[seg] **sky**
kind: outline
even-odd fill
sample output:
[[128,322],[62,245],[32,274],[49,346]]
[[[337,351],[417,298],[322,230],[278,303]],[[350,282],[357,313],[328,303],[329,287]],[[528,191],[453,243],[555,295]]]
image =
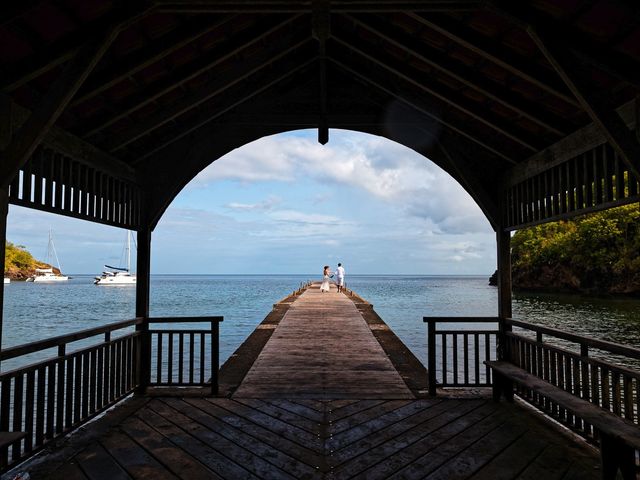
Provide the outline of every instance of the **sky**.
[[[235,150],[213,162],[186,186],[168,208],[152,235],[152,274],[308,274],[321,272],[322,266],[343,263],[348,274],[375,274],[490,275],[495,269],[495,236],[488,221],[472,199],[455,180],[428,159],[401,145],[380,137],[349,131],[331,130],[329,143],[323,146],[316,142],[316,130],[302,130],[263,138]],[[37,259],[46,260],[49,227],[53,230],[54,242],[63,272],[71,274],[98,274],[104,264],[124,263],[125,230],[10,205],[6,238],[10,241],[25,246]]]

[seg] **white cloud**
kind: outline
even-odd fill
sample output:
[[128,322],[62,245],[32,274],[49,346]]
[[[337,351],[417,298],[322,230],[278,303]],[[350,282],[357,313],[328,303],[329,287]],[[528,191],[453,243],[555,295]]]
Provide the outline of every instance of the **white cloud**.
[[[190,184],[188,188],[198,188],[205,187],[218,180],[233,180],[244,183],[275,181],[291,182],[303,178],[311,178],[321,183],[349,186],[367,192],[374,197],[403,206],[407,215],[430,220],[436,225],[435,230],[444,233],[458,234],[487,231],[489,225],[482,212],[469,195],[445,171],[412,150],[383,138],[357,133],[333,130],[331,142],[323,147],[312,137],[281,135],[265,137],[235,150],[203,170]],[[267,201],[255,204],[231,203],[226,206],[238,210],[267,210],[275,206]],[[326,197],[316,193],[315,201],[319,204],[326,201]]]

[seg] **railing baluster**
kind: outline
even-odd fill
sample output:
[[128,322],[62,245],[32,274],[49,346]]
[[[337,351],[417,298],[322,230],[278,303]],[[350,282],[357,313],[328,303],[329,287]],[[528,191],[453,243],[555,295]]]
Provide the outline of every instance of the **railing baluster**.
[[474,368],[475,380],[474,385],[481,385],[480,378],[480,358],[479,337],[479,333],[473,333],[474,347]]
[[156,367],[157,371],[156,376],[156,384],[162,384],[162,357],[163,337],[162,333],[156,333],[157,341],[157,363]]
[[464,384],[467,385],[469,384],[469,347],[468,343],[469,337],[467,333],[463,333],[463,340],[464,344],[463,349],[464,369],[463,374],[464,372]]
[[[13,409],[13,420],[12,431],[16,432],[23,431],[23,424],[24,420],[23,415],[24,405],[23,401],[24,389],[23,374],[20,373],[15,377],[14,382]],[[15,442],[12,446],[12,462],[21,457],[21,448],[22,440]]]
[[35,372],[31,370],[26,373],[26,385],[25,408],[25,426],[24,428],[26,433],[25,442],[25,452],[32,452],[34,441],[34,409],[35,387]]
[[178,365],[178,383],[183,384],[183,374],[184,362],[183,358],[184,354],[184,334],[180,332],[178,338],[179,342]]
[[168,332],[168,346],[167,350],[168,356],[168,365],[167,369],[168,373],[168,384],[173,384],[173,350],[174,336],[173,332]]
[[200,383],[204,385],[205,379],[205,334],[201,332],[200,337]]
[[36,403],[36,414],[35,437],[35,441],[36,445],[42,445],[44,438],[44,419],[45,397],[45,387],[46,383],[45,374],[45,367],[40,367],[37,371],[37,380]]
[[194,357],[195,339],[194,337],[195,335],[192,331],[189,335],[189,383],[192,384],[194,383]]
[[[0,384],[0,430],[8,432],[10,423],[11,389],[12,377],[5,377]],[[3,467],[8,464],[8,447],[6,447],[1,449],[0,460],[0,466]]]
[[452,338],[452,344],[453,360],[452,365],[453,381],[453,385],[456,386],[458,385],[459,372],[458,357],[458,335],[453,333]]
[[46,414],[46,428],[45,435],[46,439],[52,439],[55,434],[55,405],[56,373],[56,363],[50,363],[47,367],[47,391]]
[[441,334],[442,354],[442,382],[443,386],[448,385],[447,364],[447,358],[448,354],[447,349],[447,338],[446,334]]

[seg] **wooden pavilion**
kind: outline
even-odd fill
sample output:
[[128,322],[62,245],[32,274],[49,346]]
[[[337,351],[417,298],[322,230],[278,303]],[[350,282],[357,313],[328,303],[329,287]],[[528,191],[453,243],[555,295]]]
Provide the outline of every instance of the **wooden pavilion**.
[[[152,231],[175,196],[201,170],[227,152],[263,136],[303,128],[317,128],[319,143],[329,142],[329,128],[349,129],[382,136],[412,148],[443,168],[469,192],[496,230],[499,279],[500,358],[518,363],[506,353],[511,313],[510,232],[519,228],[640,201],[640,3],[621,0],[173,0],[25,0],[0,6],[0,242],[5,242],[8,205],[12,204],[137,231],[138,238],[136,320],[120,323],[120,327],[135,325],[136,335],[118,343],[108,337],[114,328],[103,328],[106,346],[117,353],[88,352],[84,363],[74,360],[61,345],[54,366],[71,360],[72,370],[37,368],[22,376],[1,376],[0,431],[8,432],[22,421],[7,413],[24,385],[61,382],[43,402],[54,402],[65,384],[74,397],[73,378],[90,378],[109,360],[120,372],[114,391],[88,390],[102,401],[56,409],[62,417],[41,420],[46,424],[13,459],[20,458],[134,390],[144,391],[151,381],[149,275]],[[616,372],[618,414],[638,424],[638,376]],[[0,351],[0,360],[17,357],[28,350],[17,347]],[[588,347],[609,348],[601,343],[582,343],[580,358],[588,360]],[[538,346],[550,331],[536,331]],[[594,433],[586,421],[579,428]]]

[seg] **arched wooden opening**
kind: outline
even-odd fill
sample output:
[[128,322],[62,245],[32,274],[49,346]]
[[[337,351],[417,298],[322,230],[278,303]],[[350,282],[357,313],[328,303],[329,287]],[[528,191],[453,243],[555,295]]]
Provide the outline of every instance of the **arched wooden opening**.
[[42,0],[8,4],[0,9],[0,59],[6,73],[0,81],[0,244],[5,241],[7,204],[12,203],[139,231],[137,314],[147,319],[151,230],[172,198],[208,161],[256,138],[296,128],[317,128],[320,143],[328,142],[330,126],[379,134],[417,150],[449,172],[471,193],[497,230],[502,319],[510,315],[509,230],[640,200],[640,176],[638,44],[640,25],[635,4],[608,0],[572,3],[459,0],[389,0],[237,1],[153,0],[146,2],[67,1]]

